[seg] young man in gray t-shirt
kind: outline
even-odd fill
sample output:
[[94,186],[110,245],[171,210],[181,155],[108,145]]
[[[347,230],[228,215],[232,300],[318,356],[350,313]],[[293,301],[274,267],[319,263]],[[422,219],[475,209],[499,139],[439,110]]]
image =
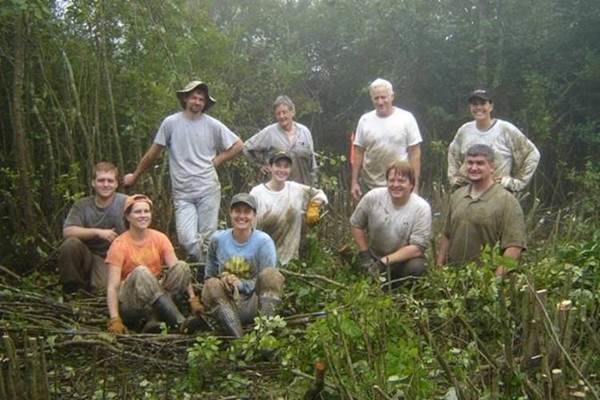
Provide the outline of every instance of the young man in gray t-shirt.
[[217,229],[220,200],[220,185],[216,169],[219,165],[232,158],[242,150],[243,144],[240,138],[219,121],[205,113],[216,101],[210,96],[207,84],[200,81],[192,81],[184,89],[177,91],[177,96],[184,110],[169,116],[163,120],[152,144],[141,160],[133,173],[125,175],[124,182],[126,186],[133,186],[140,175],[152,165],[165,147],[169,150],[169,167],[175,211],[178,240],[192,260],[204,261],[203,245],[207,245],[213,232]]
[[95,165],[91,186],[94,190],[94,195],[84,197],[73,204],[64,222],[63,233],[64,240],[58,250],[58,266],[60,273],[60,281],[65,292],[70,293],[82,288],[91,292],[104,290],[106,286],[107,268],[104,259],[109,246],[117,236],[125,231],[123,219],[123,209],[127,196],[116,192],[118,185],[118,170],[113,164],[106,162],[101,162]]

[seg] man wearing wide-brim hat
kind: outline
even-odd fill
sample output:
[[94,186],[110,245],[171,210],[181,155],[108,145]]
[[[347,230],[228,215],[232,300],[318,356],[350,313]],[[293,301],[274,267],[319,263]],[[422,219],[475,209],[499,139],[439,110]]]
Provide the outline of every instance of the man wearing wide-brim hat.
[[204,82],[196,80],[190,82],[182,89],[175,92],[183,110],[167,117],[163,120],[152,144],[140,161],[133,173],[124,176],[124,186],[133,186],[141,174],[153,164],[165,147],[169,149],[169,166],[176,221],[178,241],[185,249],[191,260],[204,261],[203,251],[217,227],[221,193],[216,167],[239,154],[243,146],[242,140],[221,122],[205,113],[217,102],[209,93],[209,86]]

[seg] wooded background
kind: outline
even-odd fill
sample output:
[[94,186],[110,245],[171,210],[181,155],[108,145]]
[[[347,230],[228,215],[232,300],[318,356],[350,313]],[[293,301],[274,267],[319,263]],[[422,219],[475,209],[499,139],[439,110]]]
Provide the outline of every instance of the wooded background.
[[[94,0],[77,1],[4,0],[0,5],[0,263],[24,272],[41,265],[61,238],[62,221],[72,202],[90,191],[91,165],[100,160],[111,160],[124,172],[131,171],[152,139],[161,120],[179,108],[173,92],[193,78],[206,81],[218,103],[210,112],[245,139],[273,121],[271,105],[277,94],[287,94],[297,103],[297,119],[311,129],[322,162],[348,151],[348,133],[354,129],[360,115],[371,108],[367,85],[380,76],[394,83],[397,105],[414,112],[424,137],[423,194],[446,185],[446,149],[457,128],[468,119],[466,96],[474,87],[487,87],[494,95],[495,115],[517,124],[539,147],[543,157],[530,191],[548,207],[568,204],[593,210],[596,204],[578,201],[576,194],[600,195],[600,168],[596,159],[600,146],[600,10],[597,0],[246,0],[138,0],[134,1]],[[167,170],[163,161],[135,188],[162,200],[163,227],[170,226]],[[219,170],[226,190],[237,189],[231,170],[248,168],[242,159]],[[348,168],[343,162],[325,163],[334,171]]]

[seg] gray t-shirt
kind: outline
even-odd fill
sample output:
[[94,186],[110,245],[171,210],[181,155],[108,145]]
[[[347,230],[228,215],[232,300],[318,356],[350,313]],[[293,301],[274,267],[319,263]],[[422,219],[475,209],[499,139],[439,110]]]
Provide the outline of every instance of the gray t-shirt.
[[183,112],[179,112],[164,119],[154,139],[154,143],[169,148],[169,162],[173,199],[189,199],[198,198],[219,189],[220,185],[217,173],[212,161],[217,154],[230,148],[239,138],[221,122],[207,114],[203,114],[198,118],[192,120],[184,116]]
[[247,140],[244,146],[244,154],[249,157],[252,161],[261,165],[267,164],[271,155],[278,151],[284,151],[288,152],[292,160],[292,168],[289,180],[310,186],[315,184],[317,169],[317,165],[314,150],[313,140],[309,129],[304,125],[294,122],[296,129],[296,137],[291,142],[287,135],[281,128],[278,123],[271,124]]
[[428,247],[431,235],[431,212],[430,205],[422,198],[413,192],[404,206],[394,206],[387,188],[375,188],[368,192],[360,201],[350,219],[351,225],[367,231],[370,249],[372,249],[379,258],[396,251],[400,248],[409,245],[416,245],[424,252]]
[[[114,229],[116,233],[120,234],[126,231],[123,218],[123,212],[125,203],[127,196],[121,193],[116,193],[114,198],[110,205],[104,208],[98,207],[95,202],[95,196],[88,196],[78,200],[72,206],[63,224],[63,228],[74,226],[87,228]],[[84,241],[92,253],[104,257],[111,243],[99,238],[93,238]]]

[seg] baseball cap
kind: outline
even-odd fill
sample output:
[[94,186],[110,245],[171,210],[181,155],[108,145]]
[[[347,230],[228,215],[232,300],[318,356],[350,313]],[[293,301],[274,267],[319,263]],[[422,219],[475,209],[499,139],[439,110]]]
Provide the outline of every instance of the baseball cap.
[[280,160],[285,159],[290,163],[292,163],[292,159],[288,152],[284,151],[278,151],[272,155],[269,160],[269,164],[272,164]]
[[486,101],[490,101],[491,103],[491,97],[488,92],[484,89],[477,89],[470,93],[470,94],[468,98],[468,102],[469,102],[473,99],[477,98]]
[[241,203],[245,204],[251,208],[255,211],[257,210],[257,205],[256,200],[254,196],[247,193],[239,193],[235,195],[234,195],[230,203],[230,210],[235,205],[239,203]]

